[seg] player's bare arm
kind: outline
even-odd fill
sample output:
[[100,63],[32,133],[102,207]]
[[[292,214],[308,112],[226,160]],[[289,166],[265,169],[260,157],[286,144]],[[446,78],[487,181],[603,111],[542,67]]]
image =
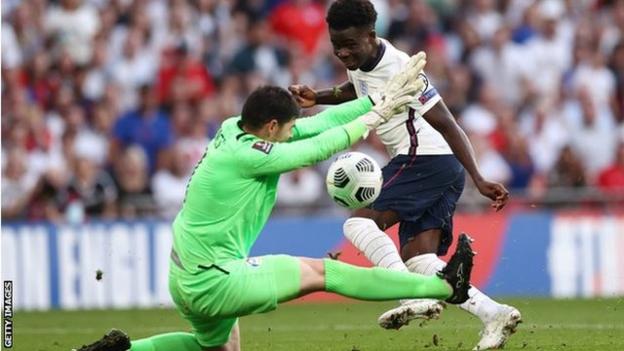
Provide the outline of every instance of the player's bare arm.
[[472,178],[480,193],[493,201],[491,206],[497,211],[503,208],[507,203],[509,196],[508,190],[501,184],[485,180],[479,171],[472,146],[466,134],[457,123],[455,119],[443,101],[439,101],[427,112],[423,116],[435,129],[439,131],[447,142],[458,159]]
[[305,85],[291,85],[288,90],[293,94],[298,104],[303,108],[308,108],[318,104],[325,105],[334,105],[353,100],[357,98],[355,89],[352,83],[346,80],[344,83],[327,89],[315,90]]

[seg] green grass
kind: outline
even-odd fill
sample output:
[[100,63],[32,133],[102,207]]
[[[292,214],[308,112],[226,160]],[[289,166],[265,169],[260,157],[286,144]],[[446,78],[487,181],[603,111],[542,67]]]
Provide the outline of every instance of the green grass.
[[[429,322],[423,326],[414,324],[397,331],[386,331],[379,328],[375,322],[378,315],[393,303],[347,303],[343,304],[293,304],[280,307],[277,311],[262,315],[244,317],[241,322],[242,350],[261,350],[289,351],[316,350],[369,351],[386,350],[469,350],[477,343],[480,323],[474,318],[452,306],[448,307],[440,320]],[[513,299],[505,301],[521,309],[525,321],[507,345],[505,350],[624,350],[624,299],[576,300]],[[135,338],[171,331],[188,330],[187,325],[171,310],[145,310],[111,311],[98,311],[44,312],[40,313],[18,312],[14,319],[14,351],[46,351],[67,350],[99,337],[111,327],[121,328]],[[434,345],[434,334],[439,341]]]

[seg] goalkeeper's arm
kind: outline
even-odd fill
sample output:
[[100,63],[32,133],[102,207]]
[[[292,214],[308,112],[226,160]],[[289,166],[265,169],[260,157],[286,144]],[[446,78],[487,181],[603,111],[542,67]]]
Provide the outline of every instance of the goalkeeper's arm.
[[320,113],[310,117],[301,118],[297,121],[293,130],[293,134],[291,141],[303,139],[315,136],[334,127],[342,125],[351,122],[361,115],[370,111],[373,105],[372,100],[368,97],[364,97],[348,102],[327,109]]
[[332,155],[351,146],[370,131],[393,116],[397,109],[405,107],[412,99],[414,94],[422,89],[422,83],[418,79],[415,83],[406,85],[403,90],[392,96],[387,96],[369,112],[362,115],[356,119],[341,126],[332,128],[313,137],[302,140],[284,143],[272,143],[255,138],[251,138],[241,153],[242,168],[246,175],[254,177],[269,174],[278,174],[314,164],[328,158]]
[[342,126],[332,128],[313,137],[297,141],[282,143],[272,143],[254,138],[244,145],[239,155],[242,165],[241,169],[245,176],[255,177],[264,175],[284,173],[296,169],[312,165],[328,158],[337,152],[348,148],[363,137],[369,131],[366,125],[362,120],[357,119]]

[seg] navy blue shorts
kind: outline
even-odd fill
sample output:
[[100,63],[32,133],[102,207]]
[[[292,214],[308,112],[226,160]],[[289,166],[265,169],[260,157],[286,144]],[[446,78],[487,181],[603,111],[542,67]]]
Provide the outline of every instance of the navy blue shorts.
[[369,208],[379,211],[393,210],[398,213],[401,220],[399,230],[400,244],[402,248],[409,239],[426,230],[433,229],[441,229],[443,233],[437,255],[445,255],[452,242],[453,216],[457,202],[463,191],[465,178],[463,167],[454,155],[419,155],[415,156],[397,155],[382,169],[384,182],[380,195]]

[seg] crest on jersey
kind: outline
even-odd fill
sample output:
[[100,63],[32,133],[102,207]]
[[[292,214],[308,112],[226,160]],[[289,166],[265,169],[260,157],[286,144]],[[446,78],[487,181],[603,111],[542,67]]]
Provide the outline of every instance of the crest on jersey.
[[269,142],[265,141],[256,141],[252,146],[252,148],[260,151],[266,154],[269,154],[271,151],[273,147],[273,144]]
[[438,95],[437,89],[433,88],[428,91],[426,91],[418,98],[419,102],[423,105],[425,105],[429,100]]
[[360,91],[362,96],[368,95],[368,86],[366,82],[361,80],[359,81],[358,82],[360,87]]

